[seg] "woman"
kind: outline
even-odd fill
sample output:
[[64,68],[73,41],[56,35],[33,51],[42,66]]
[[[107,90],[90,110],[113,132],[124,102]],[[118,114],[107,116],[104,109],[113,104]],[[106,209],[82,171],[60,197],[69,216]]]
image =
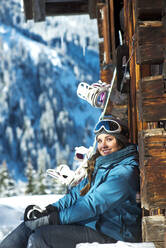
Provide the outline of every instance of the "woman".
[[118,240],[132,242],[140,241],[140,228],[141,212],[140,205],[136,200],[136,196],[139,191],[139,180],[138,157],[138,153],[135,145],[129,144],[126,135],[126,129],[118,119],[111,117],[98,122],[94,131],[96,136],[97,144],[97,151],[88,162],[88,177],[75,187],[59,201],[47,206],[45,211],[41,211],[31,205],[27,207],[24,216],[24,222],[18,227],[1,242],[0,248],[11,247],[23,248],[27,247],[36,248],[40,247],[45,248],[49,247],[62,248],[66,247],[70,248],[74,248],[77,243],[89,242],[108,243],[112,243]]

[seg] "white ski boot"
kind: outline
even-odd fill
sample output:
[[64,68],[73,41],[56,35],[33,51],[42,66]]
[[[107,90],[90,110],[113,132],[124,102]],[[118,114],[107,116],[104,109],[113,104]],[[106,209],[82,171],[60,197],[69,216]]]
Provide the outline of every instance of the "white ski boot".
[[85,100],[90,103],[93,107],[100,108],[104,108],[106,101],[108,93],[108,89],[110,88],[110,84],[108,84],[99,80],[97,83],[92,83],[94,84],[90,85],[85,82],[81,82],[78,86],[77,91],[77,95],[81,98]]

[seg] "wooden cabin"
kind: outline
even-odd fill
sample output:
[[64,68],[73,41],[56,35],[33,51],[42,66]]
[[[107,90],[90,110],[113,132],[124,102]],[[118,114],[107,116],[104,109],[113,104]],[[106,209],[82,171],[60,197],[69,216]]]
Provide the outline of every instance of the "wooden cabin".
[[[164,248],[164,234],[166,239],[166,224],[165,219],[166,211],[166,0],[24,0],[24,9],[26,20],[32,19],[36,22],[45,20],[46,16],[67,15],[76,15],[89,14],[90,18],[96,18],[98,25],[98,31],[100,39],[99,47],[100,63],[100,74],[101,80],[110,83],[112,78],[113,71],[113,67],[117,66],[117,90],[126,94],[128,99],[127,110],[128,125],[130,130],[130,140],[138,145],[140,158],[141,184],[142,226],[142,241],[154,242],[157,248]],[[112,113],[113,108],[119,110],[125,106],[116,106],[111,102],[106,112]],[[124,71],[123,59],[127,60],[127,66]],[[119,37],[119,31],[121,32],[123,44],[121,44]]]

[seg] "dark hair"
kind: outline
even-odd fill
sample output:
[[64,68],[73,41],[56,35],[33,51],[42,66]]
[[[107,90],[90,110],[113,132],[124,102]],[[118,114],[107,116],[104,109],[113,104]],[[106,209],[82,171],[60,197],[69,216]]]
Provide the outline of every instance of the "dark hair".
[[88,165],[87,174],[88,174],[87,178],[88,176],[88,182],[85,186],[80,192],[80,195],[83,196],[89,191],[91,186],[92,174],[93,174],[96,161],[96,160],[100,155],[99,151],[97,150],[95,154],[93,155],[92,156],[88,161],[87,163]]
[[115,137],[116,139],[117,144],[121,149],[124,148],[124,143],[119,139]]
[[125,148],[128,144],[129,143],[124,143],[123,141],[116,137],[115,137],[118,145],[121,149]]

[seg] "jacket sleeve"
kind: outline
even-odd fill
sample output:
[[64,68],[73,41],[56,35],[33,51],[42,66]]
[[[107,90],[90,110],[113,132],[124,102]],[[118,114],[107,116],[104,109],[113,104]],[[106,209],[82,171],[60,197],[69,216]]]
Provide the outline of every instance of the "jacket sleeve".
[[64,209],[67,208],[68,208],[74,204],[75,204],[75,203],[80,197],[80,190],[86,185],[87,181],[86,177],[85,179],[82,180],[78,185],[74,187],[63,197],[56,202],[52,204],[53,206],[57,207],[59,211]]
[[114,172],[110,172],[105,182],[101,183],[98,187],[92,187],[90,191],[84,196],[78,198],[73,205],[70,205],[70,207],[63,209],[59,212],[60,222],[61,224],[65,224],[76,223],[82,221],[87,221],[102,214],[109,209],[109,211],[114,208],[118,207],[125,199],[127,199],[130,193],[131,181],[130,180],[132,176],[132,166],[123,168],[118,166],[114,170]]

